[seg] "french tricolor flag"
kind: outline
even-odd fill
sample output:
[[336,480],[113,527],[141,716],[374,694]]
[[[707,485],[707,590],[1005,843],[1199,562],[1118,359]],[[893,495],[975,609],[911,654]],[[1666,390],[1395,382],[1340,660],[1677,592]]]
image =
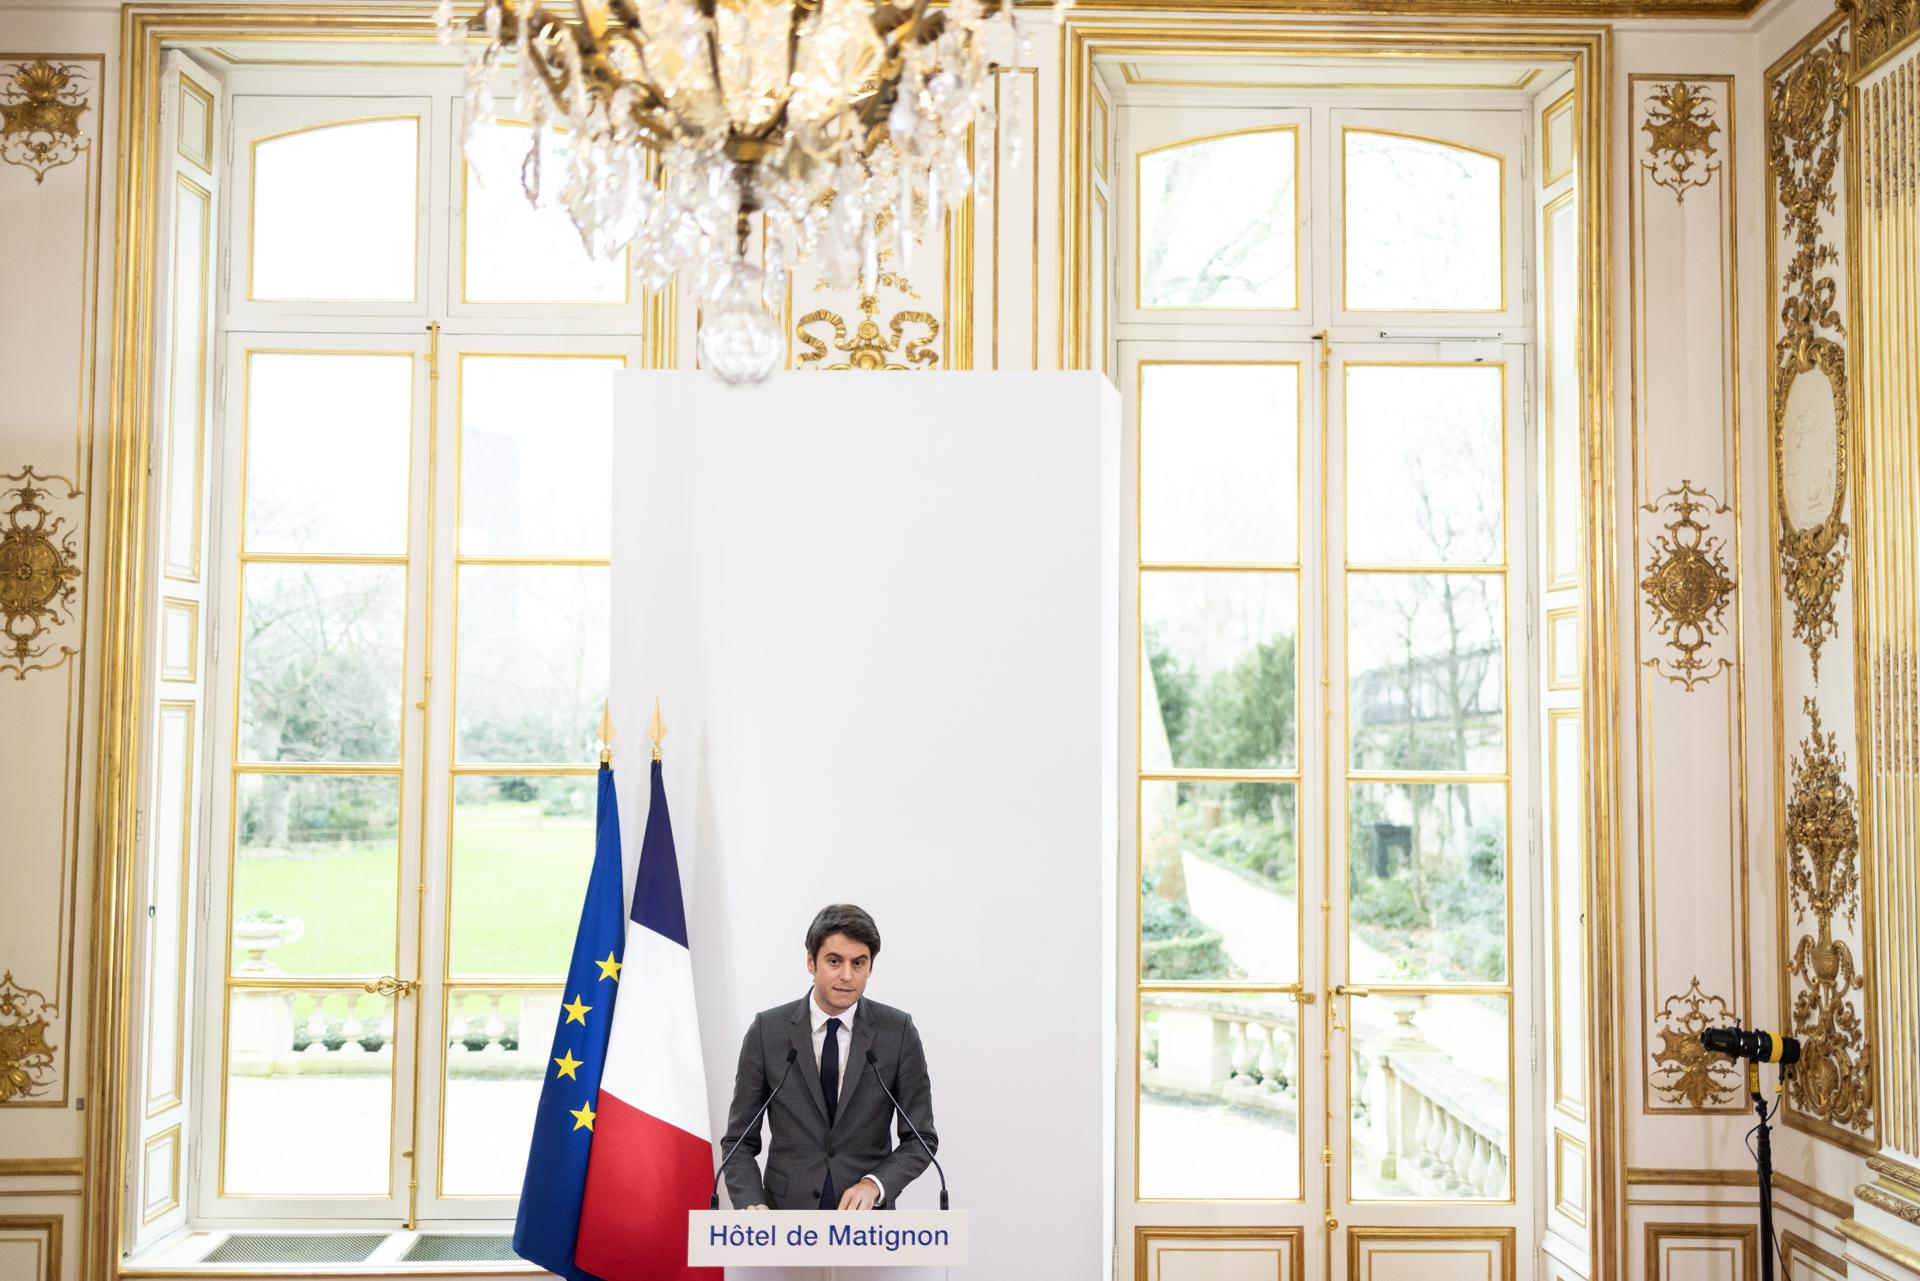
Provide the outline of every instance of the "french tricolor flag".
[[625,937],[622,979],[603,1068],[575,1250],[577,1266],[607,1281],[720,1281],[722,1269],[689,1267],[686,1262],[688,1212],[707,1208],[714,1161],[684,905],[660,761],[651,764],[650,803]]

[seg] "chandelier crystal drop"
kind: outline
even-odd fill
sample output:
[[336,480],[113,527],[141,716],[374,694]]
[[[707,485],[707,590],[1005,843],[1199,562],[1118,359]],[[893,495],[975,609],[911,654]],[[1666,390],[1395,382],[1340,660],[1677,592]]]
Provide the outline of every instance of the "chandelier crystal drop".
[[[466,151],[495,119],[493,84],[504,75],[516,86],[514,114],[534,127],[520,178],[530,200],[559,197],[592,257],[605,262],[629,248],[640,284],[656,292],[677,278],[703,312],[702,362],[731,384],[762,381],[779,363],[779,313],[795,264],[818,251],[830,283],[875,292],[884,238],[892,270],[904,269],[914,243],[936,229],[947,208],[974,193],[969,134],[994,128],[993,71],[1025,52],[1012,0],[952,0],[935,12],[922,0],[574,0],[552,13],[535,0],[482,0],[478,14],[460,19],[445,0],[437,13],[443,43],[466,42]],[[1072,0],[1054,0],[1056,18]]]

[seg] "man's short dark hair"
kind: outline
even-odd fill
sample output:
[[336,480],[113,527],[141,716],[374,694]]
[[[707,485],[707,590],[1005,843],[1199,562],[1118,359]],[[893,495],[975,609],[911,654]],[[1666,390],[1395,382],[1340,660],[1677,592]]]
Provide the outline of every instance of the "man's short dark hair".
[[816,915],[807,931],[806,942],[809,957],[817,959],[821,948],[828,937],[838,933],[866,945],[872,957],[876,959],[882,945],[880,935],[872,918],[867,912],[854,904],[829,904]]

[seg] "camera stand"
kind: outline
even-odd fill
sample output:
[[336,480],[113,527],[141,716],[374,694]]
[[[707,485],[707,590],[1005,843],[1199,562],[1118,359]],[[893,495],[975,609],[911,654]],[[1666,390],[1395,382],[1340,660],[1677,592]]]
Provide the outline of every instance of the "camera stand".
[[1759,1063],[1749,1060],[1747,1066],[1748,1090],[1758,1118],[1756,1152],[1757,1178],[1759,1202],[1759,1229],[1760,1281],[1774,1281],[1774,1241],[1771,1199],[1771,1182],[1772,1178],[1769,1113],[1760,1082]]

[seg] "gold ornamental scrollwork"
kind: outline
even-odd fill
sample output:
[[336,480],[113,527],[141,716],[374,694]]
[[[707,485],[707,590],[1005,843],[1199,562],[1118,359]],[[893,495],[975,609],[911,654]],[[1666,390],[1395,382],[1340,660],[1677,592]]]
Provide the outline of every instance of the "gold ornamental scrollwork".
[[[829,340],[807,331],[814,325],[830,325],[832,330],[831,349],[846,355],[846,360],[819,366],[827,370],[895,371],[934,368],[940,357],[930,347],[939,339],[939,320],[927,311],[905,310],[895,313],[887,323],[887,333],[883,333],[878,319],[879,301],[873,294],[863,295],[860,305],[863,317],[849,338],[846,321],[838,314],[823,308],[805,315],[796,325],[795,335],[809,350],[798,355],[799,364],[816,364],[829,358]],[[907,325],[921,325],[923,333],[910,339],[905,332]]]
[[1655,626],[1675,656],[1647,658],[1644,664],[1690,692],[1732,666],[1730,660],[1700,656],[1725,629],[1725,612],[1737,585],[1725,557],[1725,539],[1696,517],[1699,512],[1721,517],[1731,511],[1727,505],[1684,479],[1681,486],[1644,505],[1645,512],[1668,515],[1663,534],[1655,538],[1640,586]]
[[[1790,256],[1783,272],[1771,420],[1776,492],[1782,495],[1778,540],[1784,593],[1793,610],[1793,635],[1807,647],[1816,681],[1823,644],[1839,632],[1834,600],[1845,575],[1849,529],[1844,521],[1850,427],[1848,420],[1848,368],[1834,271],[1841,255],[1823,225],[1836,211],[1835,171],[1840,158],[1847,97],[1844,45],[1839,37],[1812,50],[1772,85],[1767,133],[1769,171]],[[1812,493],[1814,510],[1795,513],[1794,494]]]
[[0,64],[0,135],[0,160],[33,170],[36,184],[43,182],[48,171],[74,161],[90,145],[82,130],[81,116],[90,109],[88,71],[80,65],[40,60]]
[[1648,156],[1641,162],[1655,184],[1671,191],[1679,204],[1691,190],[1708,185],[1721,170],[1712,136],[1721,130],[1714,117],[1716,106],[1704,91],[1704,86],[1680,80],[1657,86],[1646,104],[1647,116],[1640,129],[1649,135]]
[[8,486],[0,489],[0,673],[14,672],[17,680],[24,680],[28,672],[55,668],[78,652],[74,646],[55,641],[53,631],[72,622],[80,572],[75,544],[76,530],[47,504],[57,496],[48,484],[64,485],[66,501],[80,497],[79,491],[63,478],[39,475],[31,467],[0,478]]
[[1873,67],[1884,57],[1900,47],[1920,30],[1920,0],[1837,0],[1837,10],[1849,16],[1853,43],[1853,69],[1855,76]]
[[0,1105],[29,1100],[44,1092],[54,1079],[54,1047],[46,1035],[58,1008],[40,993],[17,985],[10,970],[0,976]]
[[1650,1077],[1663,1102],[1698,1109],[1726,1104],[1736,1098],[1742,1081],[1738,1065],[1727,1056],[1706,1050],[1700,1036],[1708,1027],[1737,1026],[1725,999],[1705,993],[1696,974],[1686,992],[1667,998],[1652,1028],[1661,1041],[1652,1056],[1657,1065]]
[[1811,728],[1792,764],[1791,790],[1786,812],[1789,900],[1796,925],[1810,917],[1813,928],[1794,943],[1789,970],[1793,981],[1792,1032],[1802,1043],[1802,1059],[1788,1076],[1789,1097],[1796,1109],[1836,1126],[1862,1133],[1870,1131],[1874,1095],[1873,1061],[1856,995],[1864,990],[1865,982],[1848,941],[1833,936],[1835,916],[1854,926],[1860,909],[1859,826],[1855,789],[1844,779],[1846,764],[1834,734],[1824,732],[1817,704],[1810,698],[1803,703]]
[[[938,365],[938,354],[931,349],[941,333],[939,320],[925,309],[900,310],[888,319],[884,333],[879,318],[879,290],[891,289],[916,302],[922,298],[906,275],[894,266],[894,248],[890,243],[877,250],[871,290],[863,288],[859,305],[862,315],[849,338],[847,320],[829,308],[820,308],[802,317],[795,326],[795,337],[808,349],[797,357],[798,366],[813,365],[828,371],[877,371],[931,369]],[[884,217],[877,222],[876,234],[884,236],[891,227],[891,219]],[[821,325],[832,327],[831,340],[807,330]],[[829,357],[829,341],[833,351],[846,355],[839,363],[823,364]],[[908,338],[905,331],[910,324],[922,327],[918,337]],[[815,290],[829,289],[832,283],[824,277],[815,282]],[[916,212],[925,207],[916,202]]]

